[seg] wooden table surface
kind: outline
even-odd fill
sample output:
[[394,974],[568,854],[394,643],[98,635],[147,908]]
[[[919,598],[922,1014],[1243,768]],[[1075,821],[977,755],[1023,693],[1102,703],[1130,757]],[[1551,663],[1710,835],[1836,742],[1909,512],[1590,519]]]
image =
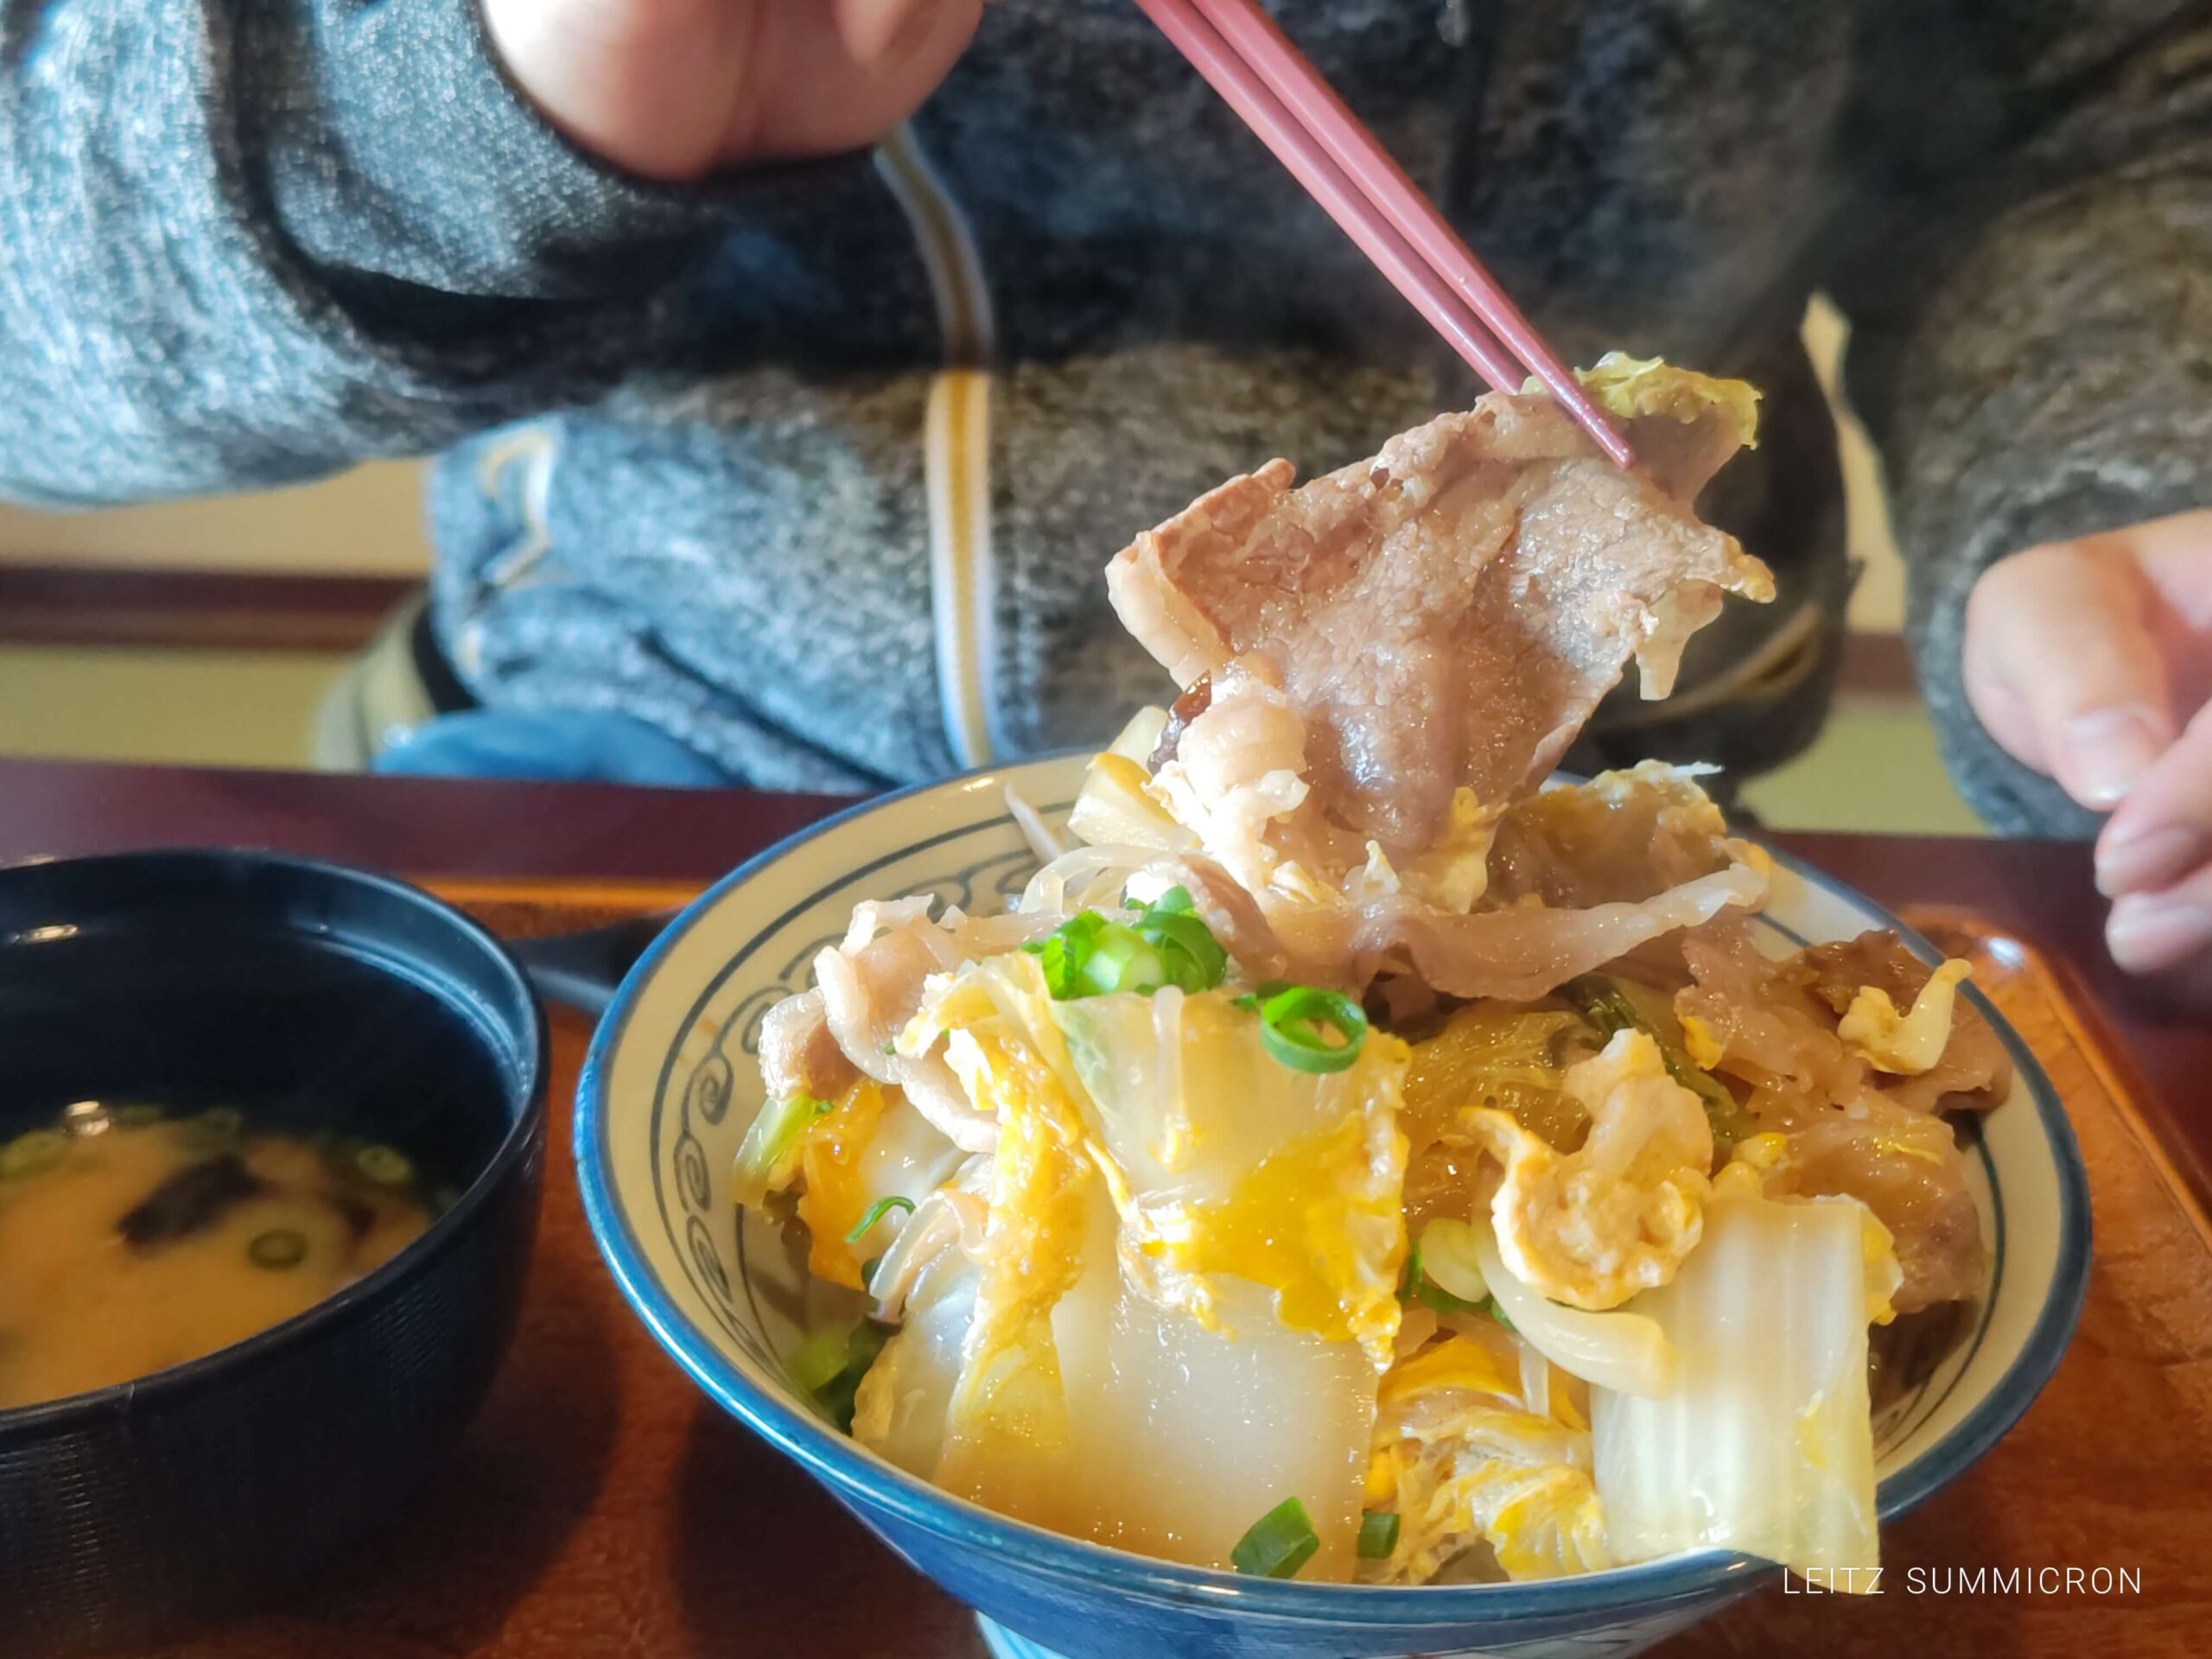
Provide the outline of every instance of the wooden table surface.
[[[2011,1436],[1962,1479],[1885,1534],[1893,1592],[1872,1599],[1760,1594],[1666,1648],[1667,1655],[1804,1653],[1955,1656],[2199,1653],[2212,1624],[2212,1241],[2202,1202],[2212,1092],[2212,1027],[2130,987],[2102,955],[2085,849],[2048,844],[1785,835],[1780,842],[1891,906],[1955,911],[1993,940],[2011,1013],[2051,1067],[2075,1117],[2092,1175],[2098,1265],[2080,1335],[2054,1383]],[[615,1294],[583,1226],[568,1159],[556,1156],[524,1327],[488,1408],[462,1452],[382,1535],[270,1608],[166,1653],[162,1659],[563,1659],[569,1655],[975,1657],[983,1652],[967,1613],[883,1551],[810,1482],[709,1404],[660,1353]],[[0,859],[209,842],[276,846],[434,878],[506,929],[532,931],[671,902],[836,803],[796,798],[570,786],[439,783],[0,761]],[[1945,1568],[2133,1568],[2140,1591],[2113,1596],[1936,1593]],[[588,1031],[564,1014],[556,1018],[552,1137],[565,1150],[570,1088]]]

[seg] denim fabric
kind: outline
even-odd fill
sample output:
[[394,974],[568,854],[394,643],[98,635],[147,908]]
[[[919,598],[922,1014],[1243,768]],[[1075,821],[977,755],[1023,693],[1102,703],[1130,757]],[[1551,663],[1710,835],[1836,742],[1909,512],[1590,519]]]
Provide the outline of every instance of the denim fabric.
[[709,787],[730,783],[729,774],[650,723],[621,714],[568,710],[476,710],[447,714],[427,721],[377,756],[372,768],[380,772],[407,775],[614,783],[676,787]]

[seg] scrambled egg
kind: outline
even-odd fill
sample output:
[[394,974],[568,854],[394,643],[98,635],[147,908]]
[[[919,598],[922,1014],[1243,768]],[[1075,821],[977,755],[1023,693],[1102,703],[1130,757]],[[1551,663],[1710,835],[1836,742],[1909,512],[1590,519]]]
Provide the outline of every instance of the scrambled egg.
[[984,1243],[987,1259],[951,1411],[952,1420],[963,1436],[976,1436],[979,1420],[989,1421],[992,1432],[1032,1444],[1056,1440],[1063,1405],[1051,1317],[1053,1306],[1080,1274],[1084,1189],[1093,1178],[1077,1116],[1051,1071],[1020,1043],[963,1030],[948,1045],[948,1058],[973,1099],[998,1103],[1001,1127]]
[[1900,1015],[1889,995],[1878,987],[1862,986],[1838,1026],[1838,1033],[1850,1052],[1882,1071],[1904,1077],[1928,1072],[1940,1060],[1948,1040],[1957,986],[1970,976],[1970,963],[1954,958],[1942,963],[1927,980],[1909,1014]]
[[1086,1193],[1097,1175],[1088,1132],[1068,1085],[1065,1056],[1051,1026],[1026,1017],[1046,996],[1034,958],[1018,954],[998,957],[954,976],[933,977],[921,1008],[898,1040],[901,1050],[925,1050],[944,1033],[946,1061],[976,1109],[995,1113],[1000,1135],[992,1168],[982,1278],[949,1414],[949,1459],[958,1446],[1056,1445],[1065,1438],[1065,1406],[1051,1320],[1053,1306],[1081,1275]]
[[[1274,1294],[1276,1319],[1287,1328],[1363,1344],[1378,1371],[1389,1363],[1402,1311],[1395,1292],[1405,1249],[1402,1198],[1408,1142],[1397,1126],[1408,1049],[1397,1038],[1370,1030],[1352,1067],[1329,1077],[1288,1070],[1263,1053],[1256,1016],[1229,1008],[1224,992],[1186,998],[1183,1018],[1197,1021],[1208,1064],[1178,1078],[1201,1154],[1141,1192],[1121,1181],[1122,1255],[1128,1281],[1158,1306],[1218,1330],[1212,1281],[1224,1275],[1251,1281]],[[1230,1134],[1230,1119],[1279,1127],[1247,1163]],[[1240,1088],[1237,1097],[1212,1097],[1223,1088]]]
[[1603,1508],[1588,1471],[1561,1464],[1530,1464],[1510,1459],[1458,1457],[1408,1465],[1397,1486],[1396,1511],[1401,1518],[1400,1545],[1376,1579],[1388,1583],[1424,1583],[1477,1540],[1487,1543],[1507,1578],[1518,1580],[1552,1578],[1600,1570],[1613,1564],[1607,1545]]
[[1656,1042],[1641,1031],[1622,1030],[1599,1054],[1567,1069],[1562,1091],[1587,1111],[1592,1127],[1580,1150],[1563,1155],[1503,1112],[1484,1109],[1467,1115],[1505,1171],[1491,1207],[1501,1257],[1515,1276],[1551,1300],[1592,1312],[1615,1308],[1642,1289],[1666,1284],[1699,1239],[1713,1154],[1712,1133],[1700,1100],[1670,1077]]
[[1726,1056],[1725,1046],[1719,1041],[1706,1021],[1694,1014],[1682,1015],[1680,1021],[1684,1049],[1693,1062],[1704,1071],[1713,1071]]
[[[1169,1118],[1187,1109],[1187,1132],[1205,1138],[1210,1119],[1220,1127],[1228,1159],[1227,1122],[1303,1124],[1207,1190],[1208,1171],[1180,1159],[1166,1185],[1147,1191],[1133,1176],[1154,1151],[1122,1103],[1092,1101],[1033,957],[1001,956],[936,983],[899,1046],[925,1048],[944,1034],[946,1058],[975,1103],[996,1110],[1001,1129],[986,1241],[994,1263],[1011,1262],[1004,1281],[986,1277],[965,1371],[973,1377],[1029,1341],[1050,1347],[1049,1311],[1077,1277],[1082,1182],[1096,1174],[1120,1218],[1119,1255],[1130,1285],[1159,1306],[1217,1331],[1212,1281],[1220,1274],[1253,1281],[1275,1294],[1275,1317],[1287,1327],[1363,1345],[1378,1371],[1389,1364],[1401,1312],[1395,1291],[1406,1247],[1402,1204],[1407,1142],[1396,1126],[1408,1050],[1395,1036],[1370,1031],[1353,1066],[1330,1077],[1295,1072],[1263,1054],[1257,1016],[1231,1007],[1225,991],[1186,998],[1182,1019],[1196,1020],[1213,1069],[1192,1082],[1245,1080],[1249,1092],[1213,1100],[1196,1087],[1183,1103],[1154,1103]],[[1132,1077],[1182,1081],[1180,1067],[1160,1068],[1143,1050],[1147,1043],[1182,1041],[1180,1021],[1160,1033],[1148,1000],[1129,998],[1144,1017],[1111,1023]],[[1077,1006],[1095,1022],[1119,999],[1096,998]],[[1224,1065],[1224,1044],[1250,1049],[1241,1068]]]
[[1486,1544],[1506,1576],[1516,1580],[1548,1578],[1611,1566],[1603,1509],[1592,1478],[1590,1436],[1580,1416],[1534,1411],[1522,1395],[1518,1366],[1506,1358],[1516,1340],[1500,1330],[1484,1343],[1456,1334],[1402,1361],[1382,1381],[1375,1449],[1363,1500],[1371,1508],[1393,1510],[1400,1517],[1400,1536],[1389,1559],[1369,1564],[1363,1576],[1382,1583],[1421,1583],[1476,1544]]
[[809,1128],[799,1154],[805,1187],[798,1202],[798,1213],[810,1232],[809,1271],[814,1275],[856,1291],[862,1289],[859,1260],[847,1237],[871,1203],[859,1166],[861,1155],[874,1135],[887,1106],[883,1088],[863,1077],[852,1085],[827,1116]]
[[1402,892],[1428,906],[1452,914],[1466,914],[1487,888],[1488,858],[1500,814],[1497,808],[1482,805],[1472,789],[1463,785],[1453,791],[1445,827],[1427,849],[1395,866],[1376,841],[1366,842],[1366,863],[1345,881],[1344,896],[1356,903]]
[[1283,1325],[1332,1340],[1358,1340],[1380,1368],[1389,1364],[1400,1315],[1395,1288],[1405,1241],[1400,1199],[1406,1147],[1391,1113],[1355,1109],[1331,1129],[1287,1143],[1263,1160],[1223,1204],[1188,1205],[1171,1236],[1158,1240],[1157,1252],[1177,1270],[1197,1274],[1228,1274],[1253,1281],[1277,1292],[1277,1317]]
[[1444,1389],[1465,1389],[1519,1402],[1521,1383],[1517,1366],[1510,1370],[1504,1360],[1489,1347],[1456,1335],[1430,1345],[1393,1366],[1383,1380],[1378,1396],[1378,1405],[1387,1408]]

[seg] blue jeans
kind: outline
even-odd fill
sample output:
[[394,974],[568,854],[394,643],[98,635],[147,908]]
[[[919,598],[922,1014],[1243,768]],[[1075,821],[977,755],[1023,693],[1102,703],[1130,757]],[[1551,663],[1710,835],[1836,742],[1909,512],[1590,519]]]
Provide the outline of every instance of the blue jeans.
[[499,710],[480,709],[441,715],[414,727],[406,739],[383,750],[372,762],[374,771],[388,774],[614,783],[676,787],[713,787],[734,781],[721,768],[645,721],[615,712],[570,710]]

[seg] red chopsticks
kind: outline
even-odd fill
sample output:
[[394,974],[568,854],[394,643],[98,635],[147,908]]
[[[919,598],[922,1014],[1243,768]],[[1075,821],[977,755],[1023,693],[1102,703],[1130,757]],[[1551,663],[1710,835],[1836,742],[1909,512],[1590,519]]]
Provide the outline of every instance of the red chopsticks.
[[1529,373],[1541,380],[1605,453],[1623,467],[1635,464],[1631,448],[1441,216],[1254,0],[1136,0],[1144,11],[1387,277],[1492,387],[1516,391]]

